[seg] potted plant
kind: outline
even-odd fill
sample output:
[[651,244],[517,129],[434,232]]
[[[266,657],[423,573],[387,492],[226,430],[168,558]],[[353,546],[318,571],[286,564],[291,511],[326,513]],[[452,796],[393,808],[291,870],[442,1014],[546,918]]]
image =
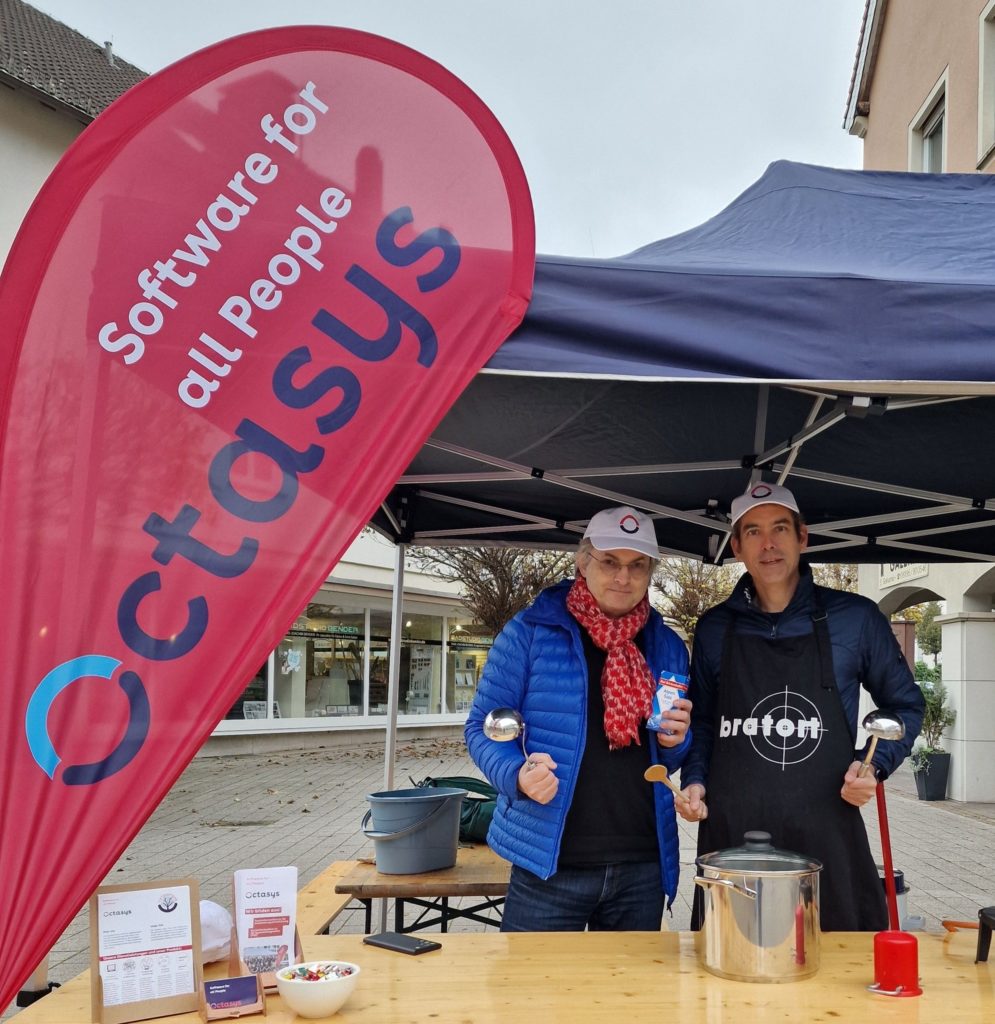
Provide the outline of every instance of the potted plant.
[[957,713],[948,706],[948,692],[944,684],[938,680],[920,682],[925,701],[925,710],[919,739],[920,743],[912,752],[910,760],[916,783],[919,798],[925,800],[941,800],[946,798],[950,755],[941,746],[942,735],[946,729],[954,724]]

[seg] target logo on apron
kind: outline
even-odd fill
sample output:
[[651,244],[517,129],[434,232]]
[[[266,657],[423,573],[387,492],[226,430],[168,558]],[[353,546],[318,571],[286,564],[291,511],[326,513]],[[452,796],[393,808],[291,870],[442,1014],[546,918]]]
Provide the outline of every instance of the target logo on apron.
[[826,730],[818,707],[808,698],[786,688],[763,697],[752,707],[750,714],[742,717],[728,717],[725,713],[719,716],[718,743],[736,737],[747,737],[754,752],[766,761],[784,768],[801,763],[815,754]]

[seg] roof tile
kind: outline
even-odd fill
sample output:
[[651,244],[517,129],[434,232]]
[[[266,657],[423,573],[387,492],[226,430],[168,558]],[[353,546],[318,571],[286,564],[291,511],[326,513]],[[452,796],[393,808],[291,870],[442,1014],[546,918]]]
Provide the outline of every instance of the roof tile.
[[0,80],[24,86],[43,94],[76,114],[79,119],[87,123],[128,89],[148,76],[145,72],[115,55],[109,56],[103,46],[21,0],[0,0]]

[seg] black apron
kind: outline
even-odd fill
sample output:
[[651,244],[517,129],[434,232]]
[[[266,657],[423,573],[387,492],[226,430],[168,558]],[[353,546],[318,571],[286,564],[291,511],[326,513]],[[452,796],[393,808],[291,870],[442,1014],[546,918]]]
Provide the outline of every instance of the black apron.
[[[854,747],[835,680],[825,611],[816,589],[813,633],[803,637],[773,638],[736,634],[734,614],[724,638],[714,726],[715,734],[706,795],[708,818],[699,824],[698,855],[742,845],[746,830],[769,831],[774,846],[818,859],[824,865],[820,878],[821,928],[826,931],[876,931],[888,928],[887,904],[859,809],[845,802],[840,795],[844,774],[854,758]],[[696,887],[691,928],[700,928],[703,907],[702,891]]]

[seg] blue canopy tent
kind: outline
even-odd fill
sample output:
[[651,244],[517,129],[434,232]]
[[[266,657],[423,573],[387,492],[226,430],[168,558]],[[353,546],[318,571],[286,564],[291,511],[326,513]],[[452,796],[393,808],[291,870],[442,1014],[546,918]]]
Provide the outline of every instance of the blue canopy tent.
[[995,473],[989,453],[995,415],[995,176],[931,175],[837,170],[780,161],[726,209],[698,228],[610,260],[539,257],[533,300],[524,322],[455,403],[384,502],[373,525],[401,545],[500,544],[561,548],[574,546],[591,515],[605,506],[627,502],[654,515],[662,550],[718,562],[727,556],[729,502],[753,479],[780,480],[793,488],[810,524],[812,557],[816,561],[894,561],[995,560]]

